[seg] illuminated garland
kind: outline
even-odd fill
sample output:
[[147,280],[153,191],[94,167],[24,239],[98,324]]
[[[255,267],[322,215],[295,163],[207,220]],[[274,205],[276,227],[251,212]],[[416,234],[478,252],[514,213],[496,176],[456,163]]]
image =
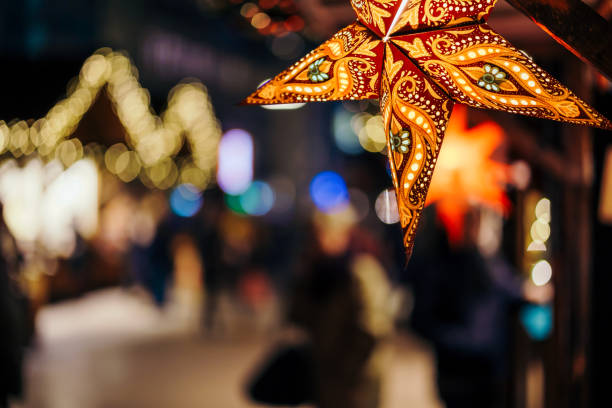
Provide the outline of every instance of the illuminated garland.
[[[7,125],[4,121],[0,121],[0,154],[9,153],[15,157],[26,156],[36,153],[46,160],[57,158],[67,167],[82,157],[85,151],[94,149],[93,145],[84,148],[78,138],[67,139],[73,134],[84,115],[92,106],[97,96],[104,86],[114,109],[127,134],[126,144],[119,143],[110,147],[104,154],[104,164],[108,170],[126,183],[138,177],[147,187],[165,189],[171,187],[177,182],[190,183],[203,190],[214,176],[217,148],[221,133],[220,125],[214,114],[206,88],[200,82],[180,84],[171,90],[168,99],[168,109],[159,117],[151,109],[149,92],[140,86],[136,69],[126,55],[103,48],[86,60],[82,67],[78,79],[66,98],[50,109],[46,116],[31,123],[22,120]],[[192,156],[176,162],[175,157],[187,141]]]
[[[249,1],[242,3],[240,13],[261,35],[268,36],[272,35],[279,36],[292,32],[299,32],[304,29],[305,23],[303,19],[297,12],[297,7],[294,1],[290,0],[259,0],[257,3]],[[242,0],[236,0],[232,3],[240,3]]]

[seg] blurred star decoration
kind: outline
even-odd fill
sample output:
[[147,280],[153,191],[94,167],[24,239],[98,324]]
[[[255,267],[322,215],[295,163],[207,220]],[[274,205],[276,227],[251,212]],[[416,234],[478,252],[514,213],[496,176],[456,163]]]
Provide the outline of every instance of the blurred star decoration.
[[408,256],[412,250],[416,230],[454,103],[560,121],[612,129],[611,123],[533,62],[531,58],[514,47],[484,22],[497,0],[350,0],[359,20],[342,29],[330,39],[259,88],[245,99],[244,103],[261,105],[340,100],[379,99],[384,122],[388,154],[404,236],[404,243]]
[[448,123],[444,144],[439,154],[439,163],[432,178],[425,205],[436,203],[436,211],[446,230],[451,243],[459,242],[463,236],[463,219],[472,204],[482,205],[504,214],[510,209],[510,202],[503,188],[508,181],[508,165],[491,159],[492,153],[500,146],[504,139],[503,129],[493,121],[483,122],[472,128],[468,128],[467,119],[467,109],[459,104]]

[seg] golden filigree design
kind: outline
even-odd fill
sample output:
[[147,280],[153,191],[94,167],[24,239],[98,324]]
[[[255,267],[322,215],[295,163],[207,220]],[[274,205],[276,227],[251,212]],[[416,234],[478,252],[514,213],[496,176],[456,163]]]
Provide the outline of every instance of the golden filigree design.
[[[400,0],[378,0],[374,1],[356,0],[351,0],[351,4],[358,17],[359,21],[381,37],[411,30],[416,30],[426,28],[452,26],[470,22],[476,22],[487,17],[496,0],[408,0],[405,4]],[[400,14],[393,25],[397,13]]]
[[609,128],[611,123],[533,62],[530,58],[510,44],[486,25],[480,25],[405,36],[395,42],[422,40],[431,56],[414,57],[419,65],[456,101],[480,108],[486,108],[566,122],[590,125],[605,128]]
[[412,58],[418,58],[431,56],[429,52],[425,47],[422,40],[419,38],[415,38],[411,43],[410,41],[394,40],[393,42],[408,52],[408,55]]
[[351,4],[361,22],[381,37],[387,33],[387,29],[391,22],[392,18],[400,4],[401,0],[379,0],[375,1],[351,0]]
[[285,71],[263,85],[244,101],[248,104],[275,104],[317,101],[378,98],[379,76],[382,65],[382,42],[371,34],[367,29],[359,24],[353,24],[340,31],[336,35],[301,59]]
[[[381,101],[381,109],[387,135],[387,149],[393,182],[396,189],[400,219],[404,232],[404,244],[407,249],[412,247],[416,230],[441,145],[446,126],[453,104],[437,86],[426,78],[418,68],[404,57],[400,50],[393,45],[387,45],[385,64],[381,86],[383,94]],[[387,67],[398,67],[397,62],[402,62],[399,70],[390,71]]]

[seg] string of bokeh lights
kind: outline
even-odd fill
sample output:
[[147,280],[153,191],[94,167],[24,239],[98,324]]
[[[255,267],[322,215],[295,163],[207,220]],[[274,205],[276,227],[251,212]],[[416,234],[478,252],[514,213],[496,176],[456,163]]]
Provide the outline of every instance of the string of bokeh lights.
[[[221,134],[220,125],[215,116],[206,88],[197,82],[179,84],[170,91],[167,110],[160,117],[153,112],[148,91],[138,83],[138,72],[127,56],[103,47],[85,61],[78,77],[70,87],[67,97],[51,108],[45,117],[37,120],[4,122],[0,120],[0,155],[8,153],[17,158],[35,153],[45,161],[58,159],[66,168],[86,155],[92,156],[105,166],[108,171],[126,182],[139,178],[146,187],[164,190],[177,184],[190,184],[201,190],[206,188],[214,177],[217,149]],[[126,143],[114,144],[104,151],[98,144],[83,146],[79,139],[70,137],[93,104],[104,86],[115,112],[126,132]],[[191,153],[190,157],[176,157],[186,142]]]
[[[553,270],[549,260],[550,248],[549,241],[551,233],[550,224],[552,220],[551,213],[551,201],[536,191],[532,191],[527,195],[526,204],[525,223],[526,227],[526,248],[524,260],[525,271],[529,271],[529,278],[535,287],[550,287],[553,274]],[[550,301],[542,304],[528,304],[521,307],[519,314],[523,326],[530,337],[537,341],[545,340],[550,337],[553,327],[553,309]]]
[[535,219],[531,224],[529,231],[530,242],[527,247],[526,251],[531,254],[530,260],[534,261],[531,268],[531,278],[534,284],[538,286],[542,286],[548,284],[552,277],[552,267],[546,258],[547,250],[547,242],[551,233],[550,225],[551,219],[551,201],[547,198],[543,197],[538,200],[534,208]]
[[[303,19],[297,12],[297,6],[293,0],[259,0],[256,2],[244,2],[240,9],[240,13],[261,35],[270,36],[268,35],[281,36],[288,33],[303,31],[305,24]],[[241,4],[243,0],[230,0],[235,4]]]

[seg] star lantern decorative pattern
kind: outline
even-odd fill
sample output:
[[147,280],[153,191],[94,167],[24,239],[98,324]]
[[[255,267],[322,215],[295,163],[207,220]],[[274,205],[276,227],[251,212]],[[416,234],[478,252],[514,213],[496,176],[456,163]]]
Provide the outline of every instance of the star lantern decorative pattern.
[[457,105],[447,126],[444,144],[440,151],[439,158],[429,189],[425,205],[436,203],[436,213],[446,229],[450,243],[460,242],[463,236],[463,223],[465,215],[473,203],[486,206],[501,213],[506,213],[510,208],[510,202],[503,187],[508,181],[508,165],[494,160],[490,157],[504,140],[504,130],[493,121],[485,121],[472,128],[467,127],[467,109],[461,105]]
[[379,99],[387,136],[387,148],[407,254],[411,254],[416,230],[451,112],[455,103],[560,121],[612,129],[612,123],[562,85],[492,29],[485,21],[496,0],[350,0],[359,20],[337,32],[334,36],[283,72],[261,86],[244,100],[245,104],[271,104],[342,100]]

